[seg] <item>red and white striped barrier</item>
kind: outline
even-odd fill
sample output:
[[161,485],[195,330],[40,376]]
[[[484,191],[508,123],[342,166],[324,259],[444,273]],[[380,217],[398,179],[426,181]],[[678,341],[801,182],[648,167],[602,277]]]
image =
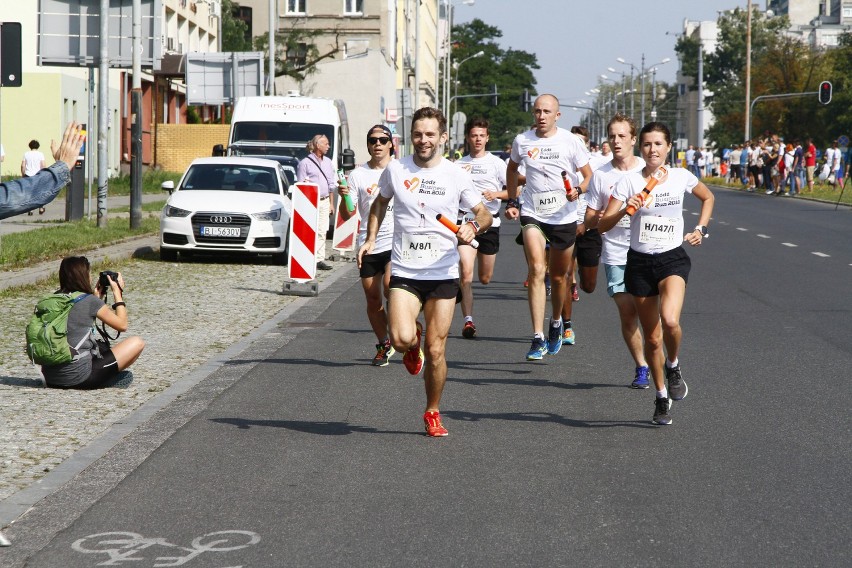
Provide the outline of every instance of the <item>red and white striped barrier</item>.
[[319,195],[318,185],[309,183],[301,182],[293,185],[292,196],[292,214],[290,228],[288,269],[288,277],[293,281],[303,283],[315,279],[316,273],[316,250],[317,232],[319,224],[319,213],[318,209]]
[[332,242],[332,248],[341,253],[354,251],[356,243],[356,236],[359,230],[359,217],[356,212],[347,220],[343,220],[338,206],[336,209],[336,219]]

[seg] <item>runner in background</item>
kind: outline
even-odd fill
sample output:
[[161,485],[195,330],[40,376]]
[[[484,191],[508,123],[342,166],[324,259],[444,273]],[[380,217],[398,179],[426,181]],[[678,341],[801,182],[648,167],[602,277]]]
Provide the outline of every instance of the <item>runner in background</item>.
[[[644,348],[656,389],[655,408],[652,422],[661,425],[671,424],[671,400],[681,400],[687,396],[688,389],[682,375],[678,357],[682,335],[680,319],[691,262],[683,247],[683,242],[699,247],[708,234],[707,229],[715,199],[707,186],[689,172],[680,168],[662,169],[672,145],[670,131],[663,123],[652,122],[645,125],[640,132],[640,149],[646,165],[640,172],[628,174],[617,183],[611,199],[599,224],[599,229],[605,232],[611,229],[631,210],[635,211],[630,223],[630,241],[624,278],[627,292],[633,295],[644,337]],[[694,230],[684,234],[683,204],[685,193],[691,193],[702,202],[698,223]],[[643,199],[643,189],[654,175],[661,176],[652,192]]]
[[[622,336],[635,363],[635,375],[630,387],[638,389],[649,389],[649,371],[643,350],[642,337],[639,327],[638,316],[633,297],[625,290],[624,275],[630,241],[630,217],[623,217],[614,227],[602,234],[602,260],[607,281],[607,292],[614,302],[618,310]],[[637,131],[634,119],[617,113],[607,124],[608,139],[612,150],[612,160],[593,173],[587,197],[588,206],[585,212],[585,224],[587,231],[594,230],[609,201],[615,186],[627,174],[640,172],[645,165],[645,161],[634,155]]]
[[[423,417],[427,436],[446,436],[448,432],[442,423],[439,406],[447,374],[445,347],[459,291],[459,265],[458,242],[468,243],[491,226],[493,218],[475,189],[470,174],[440,155],[439,148],[447,141],[447,121],[440,109],[422,108],[413,113],[411,131],[414,154],[389,163],[379,180],[379,193],[371,207],[366,238],[358,253],[359,268],[375,248],[377,236],[391,199],[393,199],[394,232],[392,245],[389,305],[389,328],[391,343],[397,351],[404,352],[403,363],[410,374],[417,375],[425,367],[426,412]],[[437,215],[454,221],[459,210],[472,210],[476,221],[465,223],[454,234],[437,220]],[[422,325],[417,319],[422,308],[425,317],[426,353],[421,350]]]
[[[482,194],[485,205],[493,217],[493,224],[488,230],[476,238],[480,246],[476,249],[466,244],[459,244],[460,266],[460,285],[462,294],[461,305],[464,320],[462,336],[467,339],[475,338],[477,330],[473,320],[473,297],[472,286],[474,263],[478,264],[478,276],[480,284],[487,285],[491,280],[499,247],[500,220],[499,216],[501,201],[508,197],[505,189],[507,164],[497,156],[486,150],[489,138],[488,132],[489,122],[483,118],[470,119],[466,126],[466,137],[470,153],[456,163],[471,174],[475,188]],[[459,225],[472,220],[473,214],[469,211],[460,211]]]
[[[388,322],[384,304],[389,290],[391,246],[393,234],[393,215],[388,215],[383,221],[376,236],[376,244],[371,254],[364,256],[359,266],[359,273],[366,299],[366,310],[370,324],[377,339],[376,354],[372,361],[372,366],[386,366],[394,352],[387,330]],[[370,128],[366,138],[370,161],[350,172],[347,186],[340,186],[339,193],[344,197],[348,194],[357,208],[351,213],[346,204],[346,199],[339,200],[339,213],[344,220],[348,220],[355,213],[362,220],[356,242],[358,247],[364,244],[367,234],[367,221],[372,204],[378,194],[378,182],[388,163],[392,160],[395,153],[392,134],[385,125],[377,125]],[[387,211],[392,213],[393,205],[392,199],[388,205]]]

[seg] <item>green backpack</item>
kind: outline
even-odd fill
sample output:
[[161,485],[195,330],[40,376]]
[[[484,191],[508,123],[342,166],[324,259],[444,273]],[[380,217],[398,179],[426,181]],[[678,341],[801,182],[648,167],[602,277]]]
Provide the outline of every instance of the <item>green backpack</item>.
[[76,292],[71,294],[56,293],[44,297],[37,303],[33,314],[26,328],[26,352],[35,365],[56,365],[71,362],[76,352],[90,335],[84,335],[83,339],[73,348],[74,354],[67,338],[67,322],[72,307],[78,302],[90,294]]

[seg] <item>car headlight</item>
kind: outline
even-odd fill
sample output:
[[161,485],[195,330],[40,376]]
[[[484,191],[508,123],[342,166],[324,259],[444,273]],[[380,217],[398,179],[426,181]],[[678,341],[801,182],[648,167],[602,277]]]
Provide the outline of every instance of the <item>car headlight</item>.
[[280,221],[282,209],[280,208],[274,210],[266,212],[252,214],[252,218],[253,217],[258,220],[269,221]]
[[166,205],[164,213],[166,217],[186,217],[190,215],[191,211],[183,209],[168,205]]

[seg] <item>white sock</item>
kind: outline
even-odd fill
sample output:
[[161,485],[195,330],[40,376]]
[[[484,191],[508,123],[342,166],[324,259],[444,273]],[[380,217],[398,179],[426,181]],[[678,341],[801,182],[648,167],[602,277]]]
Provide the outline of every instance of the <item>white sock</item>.
[[657,391],[657,398],[668,398],[667,389],[665,386],[662,390]]
[[678,366],[679,362],[678,358],[674,358],[676,359],[672,362],[667,360],[666,364],[667,368],[672,369]]
[[561,317],[558,319],[552,319],[551,322],[551,327],[556,328],[560,327],[562,323],[562,321]]
[[538,332],[534,334],[534,338],[543,339],[545,339],[545,337],[543,333],[542,332]]
[[472,316],[465,316],[464,318],[464,322],[473,322],[473,320]]

